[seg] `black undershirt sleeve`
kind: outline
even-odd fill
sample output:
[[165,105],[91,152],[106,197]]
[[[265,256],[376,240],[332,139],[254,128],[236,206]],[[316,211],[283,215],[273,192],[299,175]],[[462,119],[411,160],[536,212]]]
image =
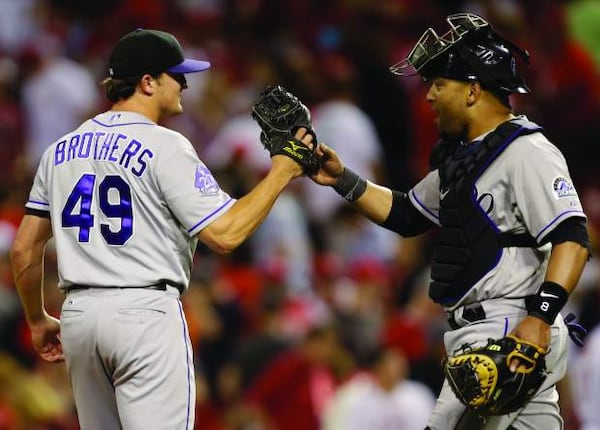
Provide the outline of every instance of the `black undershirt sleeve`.
[[409,237],[418,235],[424,233],[436,225],[420,213],[412,204],[409,199],[407,194],[399,191],[392,191],[393,200],[389,215],[385,221],[380,224],[382,227],[395,232],[404,237]]
[[554,245],[569,241],[578,243],[583,247],[590,251],[590,242],[586,226],[586,220],[582,217],[570,217],[562,222],[549,233],[543,240],[542,244],[550,242]]
[[32,215],[45,218],[50,218],[50,213],[49,211],[37,210],[38,209],[25,208],[25,214],[28,215]]

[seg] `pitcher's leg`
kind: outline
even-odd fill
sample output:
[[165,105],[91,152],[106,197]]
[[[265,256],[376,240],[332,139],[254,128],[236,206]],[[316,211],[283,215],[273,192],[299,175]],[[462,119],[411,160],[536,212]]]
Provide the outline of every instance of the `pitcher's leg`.
[[82,430],[94,430],[121,429],[112,382],[97,352],[96,326],[97,322],[97,304],[96,298],[89,297],[83,293],[70,294],[65,301],[61,314],[61,336],[70,382],[72,388],[80,426]]
[[151,428],[157,430],[192,430],[194,422],[195,402],[195,379],[191,343],[189,338],[187,326],[179,299],[163,293],[158,293],[145,300],[139,298],[129,305],[125,305],[120,308],[116,317],[115,330],[119,330],[117,349],[121,355],[120,364],[113,377],[120,418],[123,428],[130,430],[145,430]]

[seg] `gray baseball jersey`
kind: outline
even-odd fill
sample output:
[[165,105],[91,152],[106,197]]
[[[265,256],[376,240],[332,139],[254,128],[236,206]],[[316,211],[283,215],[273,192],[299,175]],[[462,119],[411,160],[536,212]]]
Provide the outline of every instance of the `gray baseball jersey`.
[[[585,217],[579,198],[570,178],[566,162],[559,150],[540,132],[519,136],[500,154],[475,182],[477,201],[498,231],[517,234],[528,232],[539,244],[561,222],[571,217]],[[444,341],[447,354],[454,355],[466,346],[475,347],[484,345],[488,338],[500,338],[512,331],[527,314],[524,297],[535,293],[544,279],[546,266],[550,255],[551,245],[536,248],[516,247],[503,248],[500,261],[484,276],[454,305],[446,307],[447,313],[460,320],[465,304],[481,303],[486,318],[471,323],[463,320],[457,329],[446,331]],[[505,429],[512,425],[516,428],[533,428],[562,429],[562,424],[555,385],[565,374],[567,362],[567,330],[560,314],[552,326],[550,351],[546,358],[550,374],[537,394],[523,410],[489,419],[484,427],[487,430]],[[429,220],[439,225],[440,202],[446,197],[440,190],[440,172],[433,170],[409,192],[410,202]],[[465,409],[445,382],[427,426],[433,430],[453,430]],[[483,134],[476,141],[483,139]]]
[[140,114],[129,112],[107,112],[87,121],[49,147],[41,160],[27,204],[28,208],[50,212],[59,261],[60,286],[64,288],[72,284],[99,286],[141,286],[155,284],[162,279],[183,287],[188,286],[193,253],[197,243],[195,234],[231,207],[235,201],[220,188],[205,165],[200,161],[191,143],[181,134],[155,124]]
[[[59,286],[69,292],[61,310],[61,339],[81,427],[87,429],[191,429],[194,423],[195,383],[192,348],[179,291],[188,286],[193,255],[197,243],[196,234],[233,205],[234,200],[220,188],[187,139],[178,133],[155,124],[141,114],[129,112],[105,112],[88,121],[50,146],[41,160],[27,204],[27,208],[50,213],[58,260]],[[164,291],[146,288],[137,288],[166,282],[171,285]],[[69,289],[78,285],[87,287]]]
[[[572,216],[585,217],[579,198],[570,178],[566,162],[559,150],[541,133],[519,136],[492,164],[476,181],[477,200],[490,219],[500,232],[515,233],[529,232],[539,244],[560,222]],[[532,248],[509,247],[503,250],[501,259],[495,268],[474,285],[456,306],[498,297],[522,297],[536,292],[544,277],[545,263],[549,256],[550,247]],[[440,191],[440,179],[438,171],[433,170],[409,192],[410,201],[424,216],[439,226],[440,201],[445,197]],[[484,135],[474,140],[482,140]]]

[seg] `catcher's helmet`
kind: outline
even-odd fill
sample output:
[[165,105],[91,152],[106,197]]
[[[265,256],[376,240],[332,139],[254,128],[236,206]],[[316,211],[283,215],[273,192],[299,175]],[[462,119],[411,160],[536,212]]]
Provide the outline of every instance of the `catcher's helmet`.
[[460,13],[446,17],[451,29],[442,36],[438,36],[432,28],[427,29],[405,59],[390,67],[392,73],[403,76],[421,75],[424,80],[440,77],[466,81],[479,81],[483,87],[499,93],[528,93],[529,89],[517,71],[515,54],[517,54],[528,64],[529,54],[496,33],[487,21],[476,15],[468,13]]

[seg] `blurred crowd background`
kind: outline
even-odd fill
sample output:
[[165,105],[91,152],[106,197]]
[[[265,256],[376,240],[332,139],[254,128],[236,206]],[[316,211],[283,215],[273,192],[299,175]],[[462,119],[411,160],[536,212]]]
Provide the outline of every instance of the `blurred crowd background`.
[[[109,51],[121,36],[136,28],[157,28],[175,33],[190,57],[210,60],[211,71],[189,76],[190,89],[184,92],[184,113],[164,124],[187,135],[226,191],[238,198],[250,190],[269,167],[270,160],[258,141],[259,129],[250,116],[250,107],[264,85],[278,83],[295,93],[311,108],[318,138],[332,146],[349,166],[367,178],[397,189],[407,190],[427,172],[429,152],[437,137],[431,112],[425,100],[426,86],[417,78],[400,78],[388,73],[388,66],[404,58],[420,34],[430,26],[444,33],[446,14],[472,11],[489,19],[500,33],[531,52],[531,64],[524,72],[533,93],[513,99],[514,110],[545,126],[547,136],[564,152],[587,214],[596,256],[599,252],[596,232],[600,225],[600,2],[593,0],[567,1],[517,0],[477,1],[365,0],[0,0],[0,430],[75,430],[78,426],[64,365],[44,364],[34,355],[10,273],[8,251],[20,219],[39,157],[46,146],[87,118],[109,107],[99,84],[106,76]],[[447,327],[445,316],[427,295],[431,235],[405,240],[366,221],[329,188],[319,188],[303,177],[284,192],[264,224],[246,244],[225,258],[198,247],[191,286],[183,298],[195,352],[197,380],[196,428],[208,430],[276,429],[297,430],[422,430],[442,382],[443,334]],[[600,384],[585,363],[600,363],[590,341],[583,349],[570,348],[571,367],[559,389],[566,430],[580,429],[589,411],[600,408],[600,397],[590,395]],[[600,316],[600,277],[598,263],[592,258],[567,308],[592,332]],[[56,257],[51,243],[46,252],[45,296],[49,311],[58,317],[63,297],[57,288]]]

